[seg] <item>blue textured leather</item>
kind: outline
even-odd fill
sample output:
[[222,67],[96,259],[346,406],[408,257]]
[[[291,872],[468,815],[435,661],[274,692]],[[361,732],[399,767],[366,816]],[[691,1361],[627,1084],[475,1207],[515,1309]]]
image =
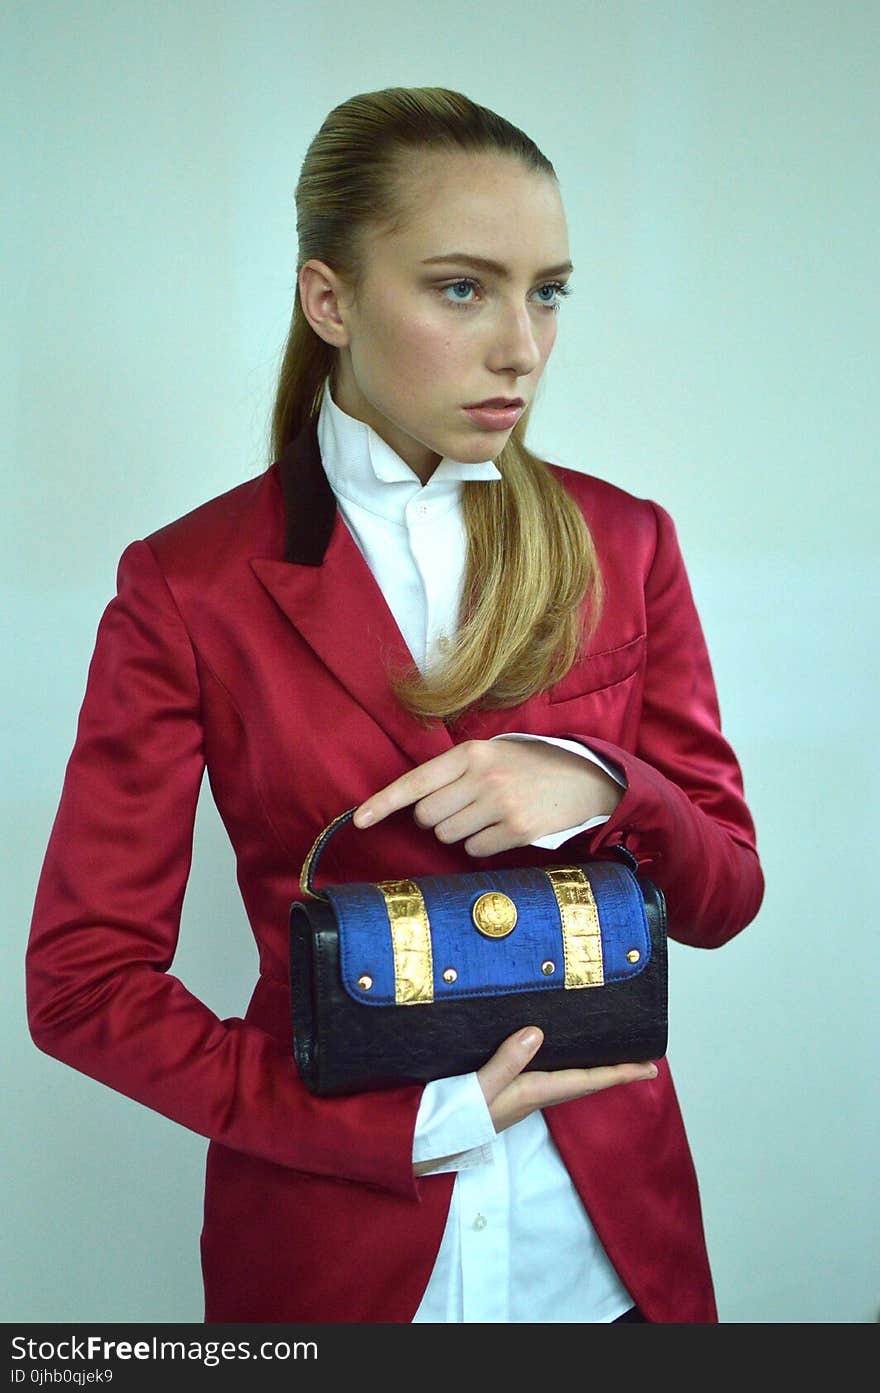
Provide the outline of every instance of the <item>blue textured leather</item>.
[[[430,921],[435,1001],[521,991],[558,990],[564,986],[565,974],[561,917],[551,883],[540,867],[416,878]],[[342,980],[346,991],[357,1002],[381,1006],[395,1004],[393,950],[388,916],[382,892],[371,883],[344,883],[322,888],[338,924]],[[629,979],[643,972],[651,958],[651,942],[643,897],[635,874],[623,863],[593,861],[586,873],[598,910],[606,984]],[[487,891],[501,891],[516,903],[518,916],[514,930],[504,938],[488,939],[476,929],[470,912],[477,898]],[[458,976],[453,984],[443,981],[443,970],[453,966]],[[363,991],[357,979],[366,972],[372,979],[372,988]],[[556,965],[555,973],[544,976],[540,966],[548,959]],[[626,953],[635,948],[641,954],[637,963],[628,962]],[[601,991],[601,986],[570,990]]]

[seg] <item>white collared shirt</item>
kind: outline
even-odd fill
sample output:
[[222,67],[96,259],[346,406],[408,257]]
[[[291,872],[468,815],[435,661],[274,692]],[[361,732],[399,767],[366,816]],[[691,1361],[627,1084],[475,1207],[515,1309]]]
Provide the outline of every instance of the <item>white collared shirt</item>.
[[[476,1072],[430,1083],[424,1089],[416,1122],[413,1162],[449,1157],[427,1173],[457,1170],[447,1222],[432,1274],[414,1322],[609,1322],[634,1304],[610,1263],[539,1110],[497,1135]],[[498,480],[502,476],[492,461],[469,463],[443,457],[424,486],[411,468],[370,426],[342,411],[332,399],[327,377],[318,422],[318,440],[322,462],[342,516],[378,584],[417,665],[423,673],[456,627],[466,559],[466,535],[461,512],[461,482],[469,479]],[[491,738],[544,739],[594,761],[625,787],[622,771],[577,741],[511,731]],[[537,839],[532,845],[553,849],[572,836],[607,820],[600,816]]]

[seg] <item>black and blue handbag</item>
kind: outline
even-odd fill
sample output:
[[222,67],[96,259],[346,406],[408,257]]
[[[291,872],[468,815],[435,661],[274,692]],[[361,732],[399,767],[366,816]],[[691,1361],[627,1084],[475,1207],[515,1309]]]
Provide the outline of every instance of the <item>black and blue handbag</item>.
[[290,998],[295,1062],[305,1085],[316,1094],[337,1094],[384,1088],[467,1073],[480,1068],[509,1034],[526,1025],[539,1025],[545,1040],[526,1067],[546,1070],[658,1059],[667,1046],[666,902],[658,886],[637,874],[638,862],[624,847],[616,859],[330,885],[316,891],[313,880],[318,858],[333,833],[353,816],[353,807],[325,827],[308,853],[300,876],[301,897],[290,908]]

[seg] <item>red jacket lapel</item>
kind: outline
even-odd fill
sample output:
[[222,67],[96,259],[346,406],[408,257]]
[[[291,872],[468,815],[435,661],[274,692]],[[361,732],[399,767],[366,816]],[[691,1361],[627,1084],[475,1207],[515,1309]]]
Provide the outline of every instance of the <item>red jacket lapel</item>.
[[452,747],[453,739],[443,722],[423,723],[415,719],[391,694],[385,665],[412,662],[412,656],[379,586],[337,508],[335,497],[322,465],[318,443],[316,418],[312,418],[283,452],[278,461],[285,516],[285,559],[256,556],[250,559],[251,569],[293,626],[349,692],[366,709],[416,765]]

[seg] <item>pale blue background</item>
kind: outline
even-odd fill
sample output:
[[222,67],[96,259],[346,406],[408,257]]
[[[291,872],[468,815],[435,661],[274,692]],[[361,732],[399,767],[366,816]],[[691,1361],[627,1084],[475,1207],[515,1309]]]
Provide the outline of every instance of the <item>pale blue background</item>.
[[[523,126],[557,166],[577,270],[533,424],[532,445],[550,457],[658,500],[674,514],[714,662],[725,730],[740,756],[769,888],[756,923],[720,953],[673,949],[671,1058],[698,1168],[722,1319],[731,1322],[867,1322],[877,1317],[876,734],[878,237],[880,12],[876,4],[712,0],[534,5],[456,0],[417,11],[411,3],[153,3],[39,2],[10,6],[2,22],[3,294],[4,585],[7,770],[2,784],[6,901],[3,968],[4,1198],[8,1282],[2,1320],[202,1320],[199,1243],[205,1140],[37,1052],[25,1028],[23,958],[34,892],[76,725],[94,634],[125,545],[265,467],[269,407],[295,286],[294,187],[306,145],[331,107],[356,92],[395,84],[455,86]],[[228,845],[205,783],[176,973],[221,1016],[243,1013],[257,968]]]

